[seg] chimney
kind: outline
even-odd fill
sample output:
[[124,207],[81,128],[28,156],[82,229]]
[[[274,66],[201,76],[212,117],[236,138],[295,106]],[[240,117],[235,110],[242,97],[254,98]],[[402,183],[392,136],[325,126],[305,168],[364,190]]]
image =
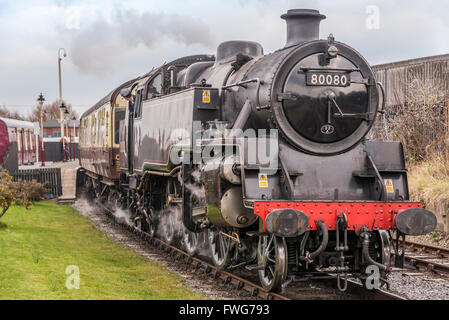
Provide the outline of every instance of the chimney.
[[285,14],[280,17],[287,21],[287,42],[285,47],[293,46],[305,42],[319,39],[319,28],[321,20],[325,19],[327,17],[321,14],[320,14],[318,10],[306,9],[291,9]]

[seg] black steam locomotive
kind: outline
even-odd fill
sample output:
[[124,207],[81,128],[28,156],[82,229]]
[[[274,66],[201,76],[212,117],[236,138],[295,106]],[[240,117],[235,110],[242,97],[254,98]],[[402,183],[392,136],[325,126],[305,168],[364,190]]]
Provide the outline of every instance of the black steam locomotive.
[[376,266],[383,280],[390,269],[391,250],[395,250],[396,264],[401,264],[400,236],[428,234],[436,227],[436,217],[419,203],[410,202],[403,148],[400,142],[370,141],[365,139],[382,107],[382,85],[377,83],[369,64],[356,50],[330,36],[325,40],[319,40],[319,26],[324,17],[317,10],[288,10],[282,17],[287,23],[287,43],[285,47],[265,56],[262,46],[256,42],[230,41],[219,45],[216,56],[204,55],[185,57],[164,65],[117,88],[82,116],[81,125],[80,154],[87,187],[106,205],[129,209],[130,220],[135,226],[167,241],[181,245],[192,254],[197,252],[201,236],[206,239],[210,258],[219,268],[243,268],[258,271],[261,283],[266,290],[277,291],[290,282],[310,277],[320,270],[338,274],[338,287],[344,291],[348,276],[366,277],[367,266]]

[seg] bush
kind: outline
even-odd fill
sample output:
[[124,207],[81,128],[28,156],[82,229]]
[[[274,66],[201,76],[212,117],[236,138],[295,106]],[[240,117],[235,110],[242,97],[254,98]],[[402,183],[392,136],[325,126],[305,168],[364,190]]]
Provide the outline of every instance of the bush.
[[18,188],[17,184],[12,181],[12,177],[9,175],[7,171],[3,170],[0,173],[0,219],[4,215],[11,205],[17,200],[18,196]]
[[12,178],[6,170],[2,170],[0,173],[0,218],[3,217],[10,207],[12,205],[17,202],[18,204],[23,205],[28,209],[30,209],[32,205],[33,201],[37,201],[42,199],[45,193],[45,190],[42,185],[34,181],[30,182],[14,182]]
[[18,188],[21,195],[21,199],[25,201],[32,202],[41,200],[44,198],[46,191],[42,184],[39,183],[35,181],[30,181],[32,182],[26,181],[28,182],[18,182]]

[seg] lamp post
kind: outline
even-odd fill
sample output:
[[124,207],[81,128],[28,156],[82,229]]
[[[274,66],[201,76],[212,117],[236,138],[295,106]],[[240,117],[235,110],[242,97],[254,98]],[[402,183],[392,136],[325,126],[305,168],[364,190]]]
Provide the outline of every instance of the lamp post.
[[64,111],[65,118],[64,116],[64,118],[66,127],[65,128],[65,132],[67,136],[68,139],[67,140],[69,152],[67,161],[71,161],[71,152],[70,136],[69,126],[70,116],[69,118],[70,113],[66,107]]
[[75,141],[76,135],[76,117],[73,117],[72,122],[73,120],[73,143],[72,140],[72,134],[71,137],[71,141],[73,149],[72,153],[73,155],[73,159],[76,160],[76,149],[75,144],[76,146],[76,139]]
[[62,158],[63,162],[66,162],[65,149],[64,130],[64,111],[66,107],[63,101],[60,106],[61,119],[60,120],[61,131],[62,147]]
[[37,100],[39,102],[40,108],[40,113],[41,131],[41,164],[43,168],[45,165],[45,157],[44,140],[44,136],[43,117],[43,104],[45,100],[45,99],[42,93],[41,92]]
[[61,135],[62,139],[63,155],[63,162],[67,161],[66,160],[65,151],[64,130],[64,119],[63,110],[65,107],[63,102],[62,93],[62,88],[61,67],[61,60],[67,56],[66,51],[64,48],[59,48],[58,53],[58,73],[59,87],[60,105]]

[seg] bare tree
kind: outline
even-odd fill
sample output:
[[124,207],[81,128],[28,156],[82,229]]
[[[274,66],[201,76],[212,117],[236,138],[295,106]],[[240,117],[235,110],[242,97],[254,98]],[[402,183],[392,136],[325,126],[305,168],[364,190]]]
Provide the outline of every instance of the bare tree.
[[383,138],[397,140],[401,141],[404,145],[408,160],[417,162],[439,157],[449,158],[448,149],[449,151],[449,100],[446,95],[446,91],[441,81],[437,81],[438,77],[422,79],[421,77],[415,77],[408,82],[406,86],[404,103],[400,103],[394,106],[389,106],[386,115],[378,118],[378,125],[371,136],[373,138]]
[[[44,113],[43,115],[43,119],[44,121],[51,120],[55,120],[60,119],[60,108],[59,101],[57,100],[50,104],[47,104],[43,106]],[[29,116],[28,115],[28,120],[32,122],[40,121],[40,114],[41,108],[38,104],[31,112]],[[78,118],[79,117],[77,112],[73,110],[72,105],[70,104],[66,104],[67,108],[69,111],[70,119],[73,119],[74,117]]]
[[17,111],[12,111],[5,107],[5,106],[1,106],[3,107],[0,107],[0,117],[15,119],[20,120],[24,120],[24,117],[20,115]]

